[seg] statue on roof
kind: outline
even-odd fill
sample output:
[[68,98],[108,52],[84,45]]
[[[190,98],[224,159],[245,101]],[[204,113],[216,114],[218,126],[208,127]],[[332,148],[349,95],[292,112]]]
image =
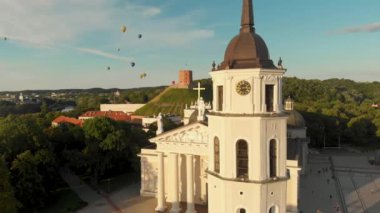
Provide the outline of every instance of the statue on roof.
[[204,101],[202,97],[201,96],[198,102],[198,116],[197,120],[199,121],[203,121],[204,119],[205,110],[206,106]]
[[156,118],[157,122],[157,128],[156,135],[162,134],[164,132],[163,127],[163,118],[161,112],[160,112]]
[[278,68],[283,69],[283,65],[282,64],[283,62],[281,57],[280,56],[278,63]]

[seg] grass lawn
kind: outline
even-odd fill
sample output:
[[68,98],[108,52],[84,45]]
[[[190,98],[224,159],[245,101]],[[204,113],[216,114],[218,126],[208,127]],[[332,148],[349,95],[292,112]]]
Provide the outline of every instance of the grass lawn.
[[43,209],[40,209],[39,212],[44,213],[55,213],[72,212],[76,212],[76,210],[80,209],[86,206],[88,204],[87,203],[81,200],[71,189],[67,187],[68,188],[62,188],[56,191],[57,192],[53,195],[54,197],[51,203]]

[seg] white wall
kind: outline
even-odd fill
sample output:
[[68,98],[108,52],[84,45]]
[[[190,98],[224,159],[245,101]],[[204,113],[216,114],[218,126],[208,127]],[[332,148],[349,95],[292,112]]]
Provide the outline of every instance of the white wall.
[[100,107],[100,111],[123,111],[125,113],[132,113],[134,112],[145,105],[146,104],[101,104]]

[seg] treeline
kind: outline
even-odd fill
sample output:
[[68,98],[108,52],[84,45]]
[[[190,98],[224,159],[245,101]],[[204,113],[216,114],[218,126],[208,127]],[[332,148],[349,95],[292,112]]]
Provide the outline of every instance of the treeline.
[[[315,147],[330,146],[337,146],[344,143],[372,149],[375,148],[380,148],[380,108],[375,108],[371,106],[375,103],[380,104],[380,82],[357,82],[345,79],[311,80],[300,79],[293,77],[285,77],[283,80],[283,99],[290,97],[295,100],[295,107],[304,117],[307,124],[307,133],[311,140],[311,145]],[[187,91],[193,95],[188,99],[184,92],[176,92],[181,94],[180,97],[174,96],[167,100],[161,100],[147,105],[141,110],[141,114],[147,115],[156,114],[161,111],[168,113],[176,113],[181,115],[183,108],[192,101],[196,100],[195,91]],[[201,86],[207,88],[202,94],[206,101],[212,101],[212,83],[211,79],[201,79]],[[181,107],[171,107],[176,105]]]
[[[5,117],[11,114],[19,114],[36,113],[41,112],[41,109],[45,108],[45,111],[60,111],[69,106],[75,107],[74,111],[70,115],[75,117],[86,111],[93,110],[99,110],[100,104],[109,104],[114,103],[118,104],[125,103],[146,103],[155,97],[163,91],[165,87],[159,87],[133,88],[131,89],[103,89],[97,88],[82,90],[51,90],[21,91],[25,94],[31,93],[48,95],[52,92],[62,92],[68,95],[59,98],[43,97],[40,104],[18,104],[8,101],[0,101],[0,117]],[[119,90],[119,95],[114,94]]]
[[3,95],[11,93],[15,93],[19,94],[21,91],[24,95],[27,94],[36,94],[40,96],[50,96],[52,92],[53,93],[60,94],[60,93],[64,93],[70,95],[92,94],[104,94],[108,93],[109,94],[114,92],[118,90],[121,92],[129,92],[154,89],[163,88],[164,88],[164,86],[161,86],[157,87],[151,87],[131,88],[127,89],[111,88],[107,89],[99,88],[79,89],[67,89],[47,90],[32,90],[12,91],[0,91],[0,95]]
[[6,101],[0,101],[0,117],[2,117],[6,116],[10,114],[22,114],[39,112],[40,110],[40,105],[34,104],[29,104],[17,105],[14,103]]
[[371,106],[375,103],[380,103],[380,82],[367,83],[355,82],[351,80],[341,79],[317,80],[307,80],[295,78],[284,78],[284,84],[283,93],[285,98],[290,96],[296,102],[295,107],[303,115],[306,120],[308,129],[308,135],[310,136],[312,145],[317,147],[328,146],[337,146],[341,143],[347,143],[361,147],[376,148],[380,148],[380,110]]
[[54,128],[50,127],[52,119],[56,117],[57,113],[37,113],[22,115],[10,115],[0,120],[0,212],[36,212],[48,204],[54,202],[54,195],[56,191],[65,185],[59,174],[59,170],[64,167],[68,167],[80,176],[91,176],[94,181],[114,175],[125,173],[138,173],[139,169],[137,154],[140,148],[148,144],[147,134],[140,129],[130,124],[113,121],[107,118],[97,118],[86,121],[82,128],[77,126],[64,125]]

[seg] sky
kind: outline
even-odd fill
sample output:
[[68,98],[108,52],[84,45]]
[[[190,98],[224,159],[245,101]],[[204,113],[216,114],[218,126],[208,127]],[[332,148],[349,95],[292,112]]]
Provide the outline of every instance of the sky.
[[[194,79],[208,78],[213,60],[219,63],[223,61],[224,52],[229,41],[239,32],[242,0],[67,0],[0,0],[0,91],[14,91],[30,89],[56,89],[79,88],[128,88],[167,85],[178,78],[178,71],[184,69],[193,70]],[[269,49],[271,59],[276,63],[280,56],[283,60],[283,66],[288,69],[286,76],[310,79],[344,78],[359,81],[380,81],[380,3],[376,0],[317,0],[313,1],[297,0],[254,0],[254,15],[256,32],[264,39]],[[139,79],[141,73],[147,73],[146,79]],[[124,34],[120,29],[124,25],[128,28]],[[131,68],[130,62],[135,62],[136,66]],[[140,33],[142,38],[137,38]]]

